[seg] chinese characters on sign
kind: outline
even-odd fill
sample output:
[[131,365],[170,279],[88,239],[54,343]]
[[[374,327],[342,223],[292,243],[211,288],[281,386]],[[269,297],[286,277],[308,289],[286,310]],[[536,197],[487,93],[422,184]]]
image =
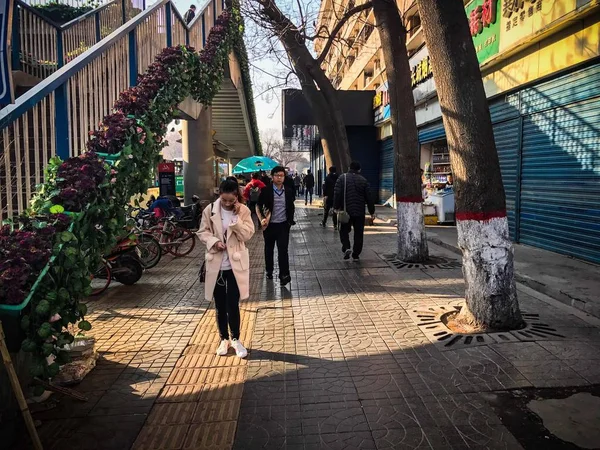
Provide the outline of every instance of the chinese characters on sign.
[[469,25],[470,31],[476,51],[480,65],[493,56],[498,53],[500,36],[501,8],[501,0],[472,0],[465,8],[465,12],[469,21]]
[[429,56],[427,56],[412,68],[411,81],[411,85],[413,88],[417,86],[433,76],[432,68]]
[[504,0],[502,16],[507,19],[505,22],[506,31],[508,31],[512,28],[517,27],[524,22],[526,19],[535,16],[533,15],[542,11],[542,0]]
[[491,25],[496,23],[497,15],[497,0],[485,0],[482,4],[477,6],[470,12],[469,19],[469,25],[472,36],[476,36],[482,33],[485,28],[489,28]]

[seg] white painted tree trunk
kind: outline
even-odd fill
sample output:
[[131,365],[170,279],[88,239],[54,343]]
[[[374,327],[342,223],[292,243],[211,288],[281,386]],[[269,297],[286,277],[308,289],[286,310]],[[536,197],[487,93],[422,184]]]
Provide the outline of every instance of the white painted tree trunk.
[[398,249],[397,258],[402,261],[411,262],[421,262],[427,259],[428,255],[428,248],[424,224],[423,212],[421,203],[413,202],[397,202],[398,238]]
[[486,220],[457,220],[458,244],[463,254],[463,271],[465,282],[465,294],[466,308],[461,309],[460,320],[473,326],[488,329],[515,329],[522,323],[522,319],[517,300],[516,285],[514,279],[514,256],[512,244],[509,235],[508,221],[506,217],[497,217]]

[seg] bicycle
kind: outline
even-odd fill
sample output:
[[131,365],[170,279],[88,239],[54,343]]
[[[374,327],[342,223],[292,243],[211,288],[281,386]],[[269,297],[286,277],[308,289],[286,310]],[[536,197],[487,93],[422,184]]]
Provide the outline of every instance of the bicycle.
[[158,241],[160,246],[167,252],[172,254],[177,257],[182,257],[187,255],[192,252],[196,244],[196,238],[195,234],[192,230],[179,226],[175,221],[173,217],[169,217],[161,219],[162,225],[155,226],[150,228],[146,231],[155,237]]

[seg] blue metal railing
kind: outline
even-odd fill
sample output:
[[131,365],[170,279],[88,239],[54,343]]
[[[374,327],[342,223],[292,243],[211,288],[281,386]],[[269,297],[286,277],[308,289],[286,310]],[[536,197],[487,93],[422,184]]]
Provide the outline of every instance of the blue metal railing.
[[[163,0],[150,6],[106,37],[95,43],[68,62],[65,57],[67,53],[64,48],[68,36],[60,32],[56,33],[56,68],[37,85],[16,99],[15,103],[0,110],[0,144],[5,150],[0,159],[0,218],[4,218],[24,209],[35,187],[43,178],[43,170],[49,158],[55,154],[64,159],[83,152],[89,131],[95,128],[100,120],[112,111],[112,105],[122,91],[136,84],[138,73],[143,71],[164,47],[171,45],[189,44],[199,50],[203,48],[207,32],[206,23],[208,17],[213,24],[222,9],[214,10],[215,3],[211,0],[189,25],[185,24],[181,15],[171,0]],[[98,13],[111,6],[112,2],[62,27],[63,31],[91,18],[94,25],[93,38],[98,39]],[[42,25],[58,30],[57,25],[45,20]],[[30,7],[26,5],[23,9],[29,11]]]

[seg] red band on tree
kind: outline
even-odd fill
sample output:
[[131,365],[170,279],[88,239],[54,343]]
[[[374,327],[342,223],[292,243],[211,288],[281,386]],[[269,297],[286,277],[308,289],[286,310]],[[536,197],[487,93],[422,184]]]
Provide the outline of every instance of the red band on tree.
[[410,197],[399,197],[397,200],[397,202],[404,203],[422,203],[423,199],[421,196],[414,196]]
[[506,210],[500,210],[502,211],[480,212],[457,212],[455,215],[456,220],[461,221],[469,220],[486,221],[496,218],[501,218],[506,217]]

